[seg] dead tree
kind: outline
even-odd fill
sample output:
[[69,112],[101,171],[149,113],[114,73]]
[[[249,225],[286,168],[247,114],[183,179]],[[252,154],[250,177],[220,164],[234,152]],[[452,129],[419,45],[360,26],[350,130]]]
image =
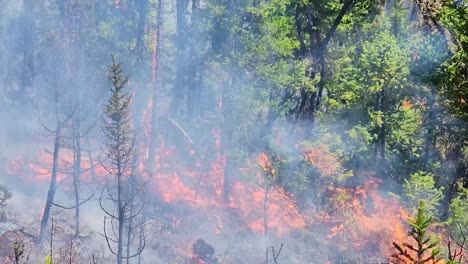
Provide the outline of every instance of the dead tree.
[[263,152],[260,155],[258,159],[259,164],[265,173],[261,186],[264,190],[263,209],[263,217],[264,231],[264,235],[267,236],[268,234],[268,201],[270,192],[275,189],[276,175],[276,170],[269,157]]
[[73,108],[70,114],[69,114],[71,122],[71,137],[65,137],[61,147],[70,149],[73,153],[73,166],[71,171],[61,171],[59,172],[72,176],[67,177],[57,184],[58,185],[62,184],[71,177],[74,193],[74,205],[68,206],[53,202],[53,205],[59,208],[73,210],[75,211],[75,230],[74,237],[78,236],[80,232],[80,207],[94,197],[94,192],[89,183],[85,183],[89,191],[89,196],[82,200],[81,197],[81,187],[83,182],[81,179],[81,174],[89,170],[93,171],[96,164],[93,163],[92,158],[90,158],[90,167],[85,170],[82,169],[81,164],[83,153],[81,152],[87,152],[90,157],[91,157],[91,150],[82,149],[81,144],[82,139],[90,132],[93,127],[93,124],[88,126],[84,133],[81,129],[81,124],[83,120],[81,107],[78,102]]
[[[59,92],[56,88],[55,95],[55,117],[56,127],[53,131],[44,126],[45,129],[49,131],[51,136],[54,135],[54,143],[52,167],[51,177],[50,184],[46,200],[46,202],[41,221],[39,236],[37,242],[41,243],[44,237],[47,228],[51,210],[54,202],[54,199],[57,187],[58,164],[59,158],[59,154],[61,146],[62,134],[62,130],[66,122],[61,121],[59,114]],[[68,117],[66,121],[70,120]]]
[[[82,132],[82,122],[84,119],[82,103],[81,99],[83,98],[81,89],[77,89],[77,93],[65,94],[71,92],[69,88],[67,92],[63,91],[63,95],[69,102],[63,103],[63,105],[72,105],[69,109],[63,107],[59,110],[57,105],[56,114],[57,123],[62,123],[53,132],[56,136],[56,142],[53,153],[54,159],[54,166],[52,172],[50,194],[54,196],[58,185],[62,184],[71,178],[74,191],[74,205],[70,206],[62,205],[55,202],[52,197],[48,201],[49,206],[45,209],[43,220],[47,222],[50,207],[55,206],[62,209],[75,210],[75,228],[74,237],[78,237],[80,230],[80,211],[81,205],[90,200],[94,195],[92,188],[87,184],[90,194],[87,198],[82,199],[81,194],[81,189],[82,185],[81,176],[84,171],[81,166],[83,153],[82,144],[82,140],[91,130],[94,126],[94,124],[87,125],[86,129]],[[64,27],[62,46],[64,52],[63,57],[64,81],[68,84],[78,83],[79,81],[75,79],[72,73],[73,68],[72,63],[79,57],[76,52],[81,53],[81,49],[78,44],[73,43],[79,43],[78,34],[73,34],[78,31],[77,21],[79,21],[82,14],[83,10],[73,5],[67,0],[62,0],[57,2],[60,13],[60,17],[63,23]],[[57,168],[56,164],[59,158],[59,149],[70,149],[73,154],[73,164],[70,171],[65,171],[61,168]],[[90,161],[90,168],[86,170],[93,170],[95,165],[92,159],[90,150],[88,150],[88,154]],[[70,176],[57,183],[57,173]],[[66,112],[66,121],[60,121],[58,115]],[[41,225],[41,240],[44,233]],[[71,49],[75,53],[70,53]]]
[[[79,235],[79,212],[80,206],[91,199],[95,195],[90,186],[88,185],[91,194],[85,200],[80,200],[80,187],[79,189],[81,170],[81,149],[79,141],[82,136],[81,132],[77,132],[77,129],[74,124],[79,121],[77,115],[78,113],[75,108],[64,114],[62,109],[59,109],[59,101],[60,93],[57,89],[55,99],[55,119],[56,127],[53,129],[48,128],[46,125],[42,124],[43,128],[49,132],[49,136],[54,136],[54,146],[52,154],[53,159],[52,164],[51,178],[45,206],[41,221],[38,243],[42,243],[47,228],[51,210],[54,206],[63,209],[75,209],[75,236]],[[69,179],[70,177],[73,179],[73,183],[75,195],[75,206],[67,206],[59,204],[54,200],[58,187]],[[72,149],[74,156],[72,172],[66,171],[58,167],[61,151],[68,148]],[[72,136],[67,136],[66,132],[69,128],[68,124],[70,120],[72,124]],[[72,176],[66,177],[62,180],[58,182],[58,173]],[[95,165],[91,164],[91,168]],[[71,139],[72,143],[69,142]]]
[[79,235],[80,219],[80,187],[81,165],[81,148],[80,117],[80,107],[78,106],[77,112],[75,116],[72,120],[72,134],[73,132],[72,141],[72,145],[74,152],[73,179],[73,183],[75,199],[75,237]]
[[144,41],[144,37],[146,25],[147,12],[148,6],[148,0],[136,0],[135,3],[138,20],[137,21],[137,27],[138,25],[137,32],[136,47],[137,57],[137,61],[141,61],[145,47]]
[[272,245],[271,250],[268,248],[267,247],[266,253],[265,264],[269,264],[269,257],[271,253],[271,258],[272,264],[278,264],[278,258],[283,248],[284,244],[285,243],[281,243],[281,245],[278,251],[276,252],[274,247]]
[[156,38],[155,59],[153,83],[152,92],[151,125],[150,137],[149,141],[148,160],[148,167],[153,174],[154,165],[156,154],[156,145],[157,133],[156,126],[158,119],[156,114],[157,112],[157,105],[158,91],[161,90],[162,85],[161,70],[161,60],[162,56],[161,51],[162,51],[161,47],[162,41],[161,41],[163,26],[164,26],[163,22],[163,4],[164,0],[158,0],[157,9],[157,19]]
[[[466,234],[468,231],[468,225],[466,222],[457,223],[457,225],[459,234],[457,235],[453,234],[449,234],[449,237],[447,241],[447,249],[448,255],[447,260],[448,258],[449,263],[463,263],[463,260],[466,260],[466,252],[468,252],[468,240]],[[454,242],[454,244],[451,243]]]
[[[108,67],[109,73],[108,78],[112,84],[110,91],[111,95],[107,103],[104,107],[103,126],[103,131],[107,139],[104,144],[104,153],[107,160],[101,163],[112,179],[103,188],[99,199],[101,209],[105,212],[103,234],[111,254],[116,255],[118,264],[122,264],[124,260],[139,256],[145,247],[143,230],[143,222],[141,217],[144,206],[144,192],[136,177],[135,172],[132,168],[135,161],[135,136],[131,124],[130,116],[131,102],[131,95],[123,90],[128,81],[128,76],[123,76],[121,64],[117,63],[112,55],[112,65]],[[133,252],[129,252],[136,238],[140,242]],[[139,228],[141,232],[133,232]]]

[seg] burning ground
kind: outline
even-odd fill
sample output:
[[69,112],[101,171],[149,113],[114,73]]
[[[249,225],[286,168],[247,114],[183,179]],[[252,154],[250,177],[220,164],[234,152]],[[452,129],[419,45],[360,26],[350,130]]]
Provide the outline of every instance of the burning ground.
[[[319,193],[314,194],[322,203],[307,204],[304,199],[296,197],[279,184],[279,173],[274,165],[292,157],[278,155],[273,158],[262,152],[246,158],[244,165],[236,169],[230,183],[229,198],[224,196],[224,187],[226,159],[220,148],[220,132],[213,130],[211,134],[211,143],[215,152],[209,157],[202,156],[189,144],[183,145],[180,150],[160,141],[154,163],[145,160],[145,151],[141,151],[140,171],[145,172],[145,163],[156,167],[154,175],[146,174],[145,184],[151,201],[147,209],[147,230],[150,242],[144,254],[152,259],[158,259],[163,263],[180,263],[192,255],[192,244],[198,239],[203,239],[213,246],[221,263],[261,263],[266,248],[284,243],[280,260],[289,263],[304,263],[314,258],[314,263],[357,261],[364,260],[384,260],[393,252],[392,241],[405,241],[407,230],[406,218],[408,214],[403,206],[393,197],[378,188],[382,182],[371,173],[349,176],[346,181],[327,181],[343,172],[336,157],[321,148],[297,148],[295,152],[302,153],[299,157],[305,165],[315,170],[322,183]],[[35,203],[34,207],[29,206],[28,215],[34,218],[28,220],[26,215],[16,215],[11,218],[17,220],[14,230],[21,230],[25,234],[35,234],[39,228],[38,224],[43,210],[43,202],[37,194],[45,192],[50,178],[53,154],[39,147],[37,152],[29,157],[18,156],[8,161],[6,172],[9,178],[20,181],[23,186],[12,190],[34,189],[36,194],[21,198]],[[83,252],[92,253],[92,249],[86,249],[86,243],[97,243],[105,253],[105,247],[99,239],[102,217],[94,196],[82,209],[85,228],[83,232]],[[73,154],[65,152],[60,156],[58,180],[59,184],[58,199],[62,203],[72,203],[73,188],[69,173],[73,165]],[[91,164],[89,157],[82,160],[82,181],[94,192],[99,192],[108,176],[99,163]],[[55,238],[66,249],[67,234],[73,228],[71,211],[57,208],[54,212],[56,230]],[[18,206],[20,202],[12,200],[12,205]]]
[[[0,0],[0,219],[0,262],[12,263],[12,254],[35,263],[115,263],[154,263],[384,263],[399,248],[401,257],[412,258],[400,248],[413,249],[411,234],[419,236],[418,245],[433,242],[422,238],[429,233],[439,238],[440,257],[463,264],[468,235],[468,125],[466,84],[468,6],[462,1],[387,1],[327,0],[305,1],[273,0],[232,1],[220,0]],[[423,214],[434,215],[434,225],[429,226]]]

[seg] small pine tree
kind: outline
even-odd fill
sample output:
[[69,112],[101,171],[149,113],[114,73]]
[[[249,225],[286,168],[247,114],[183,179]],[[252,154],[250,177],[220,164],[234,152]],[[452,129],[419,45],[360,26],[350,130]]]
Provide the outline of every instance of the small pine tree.
[[426,215],[424,202],[420,199],[419,203],[417,215],[415,219],[408,219],[411,229],[408,235],[414,239],[415,244],[403,243],[400,245],[393,241],[393,245],[397,251],[390,258],[390,263],[394,263],[421,264],[438,263],[443,259],[440,255],[440,250],[437,248],[438,244],[438,240],[433,240],[427,236],[426,230],[432,221],[432,217]]
[[[135,136],[131,124],[130,114],[131,106],[131,95],[125,91],[125,86],[128,82],[128,77],[123,75],[123,70],[121,64],[116,62],[114,56],[112,56],[112,65],[108,67],[109,73],[108,78],[112,84],[110,91],[110,97],[107,103],[104,107],[103,126],[103,131],[106,137],[105,148],[104,148],[107,161],[101,164],[112,177],[112,181],[106,184],[102,191],[99,199],[100,205],[106,216],[104,219],[104,233],[103,235],[110,250],[116,256],[118,264],[124,263],[124,259],[129,264],[129,259],[139,256],[144,248],[144,234],[140,232],[135,232],[138,228],[142,228],[143,224],[140,217],[144,206],[144,194],[141,188],[137,189],[137,181],[132,169],[135,161]],[[132,247],[132,242],[135,240],[141,242],[136,248]],[[136,252],[131,252],[132,248]],[[109,218],[110,222],[106,222]]]

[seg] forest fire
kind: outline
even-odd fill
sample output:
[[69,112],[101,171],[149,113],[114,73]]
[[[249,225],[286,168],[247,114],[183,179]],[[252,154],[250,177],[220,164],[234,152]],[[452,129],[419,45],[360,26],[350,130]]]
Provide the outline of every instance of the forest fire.
[[24,263],[31,254],[31,263],[172,263],[176,264],[295,263],[406,263],[468,263],[468,177],[467,36],[468,6],[466,1],[395,1],[319,0],[315,1],[137,0],[42,0],[0,1],[0,128],[0,218],[0,259]]
[[[327,201],[323,210],[299,208],[296,198],[278,183],[277,163],[282,161],[281,157],[271,157],[264,151],[248,158],[246,166],[236,169],[237,176],[229,182],[229,195],[225,197],[225,169],[227,165],[227,154],[222,148],[222,131],[218,129],[211,129],[210,143],[214,152],[211,156],[201,155],[195,147],[190,137],[175,120],[168,119],[181,133],[183,141],[187,143],[179,146],[182,150],[160,141],[156,148],[154,161],[147,160],[150,145],[152,101],[150,99],[142,113],[139,127],[143,128],[143,138],[138,156],[138,171],[144,174],[151,171],[150,176],[144,179],[151,196],[156,197],[164,207],[175,208],[185,208],[185,214],[199,215],[211,224],[211,233],[222,238],[233,232],[246,233],[280,239],[302,230],[307,230],[317,239],[334,243],[336,247],[343,251],[352,249],[367,254],[382,256],[389,256],[392,251],[392,241],[404,241],[407,233],[406,224],[407,213],[395,198],[385,198],[377,188],[382,181],[372,176],[352,176],[360,182],[345,188],[339,181],[327,180],[322,194]],[[8,174],[17,176],[26,181],[49,182],[53,164],[52,154],[41,150],[33,160],[26,160],[19,157],[9,161]],[[296,147],[306,162],[322,176],[328,179],[338,178],[343,171],[339,161],[325,148]],[[73,191],[71,176],[73,171],[74,153],[65,149],[60,154],[58,161],[57,187],[68,192]],[[102,184],[108,180],[108,173],[98,161],[91,164],[93,157],[88,154],[81,161],[81,177],[84,182]],[[186,225],[177,211],[168,211],[169,219],[174,227],[181,227]],[[97,152],[93,160],[102,160]],[[275,142],[281,144],[277,136]],[[179,248],[185,252],[188,248]]]
[[[10,175],[19,176],[24,182],[41,182],[46,183],[50,181],[50,176],[52,172],[53,162],[53,154],[45,150],[43,150],[38,152],[33,160],[24,160],[19,157],[13,159],[8,162],[7,173]],[[68,188],[69,184],[64,181],[71,178],[74,157],[72,151],[63,151],[60,155],[57,166],[58,166],[57,179],[60,185],[64,182],[64,188]],[[91,164],[89,158],[81,160],[81,176],[84,181],[90,182],[96,179],[105,177],[107,173],[103,167],[98,163]]]
[[377,188],[380,180],[372,177],[365,181],[364,186],[358,186],[353,189],[349,189],[331,186],[329,189],[331,196],[335,197],[334,201],[337,212],[330,215],[324,220],[334,224],[327,235],[328,238],[340,237],[344,235],[352,242],[351,245],[357,250],[368,250],[377,251],[384,255],[388,255],[393,251],[392,244],[393,241],[405,241],[407,234],[407,230],[406,219],[410,216],[395,198],[384,198],[379,193]]
[[[165,150],[162,146],[158,147],[155,163],[156,172],[151,178],[151,189],[154,195],[167,205],[182,206],[196,210],[209,211],[214,217],[213,234],[223,235],[225,225],[232,225],[232,217],[235,216],[239,232],[254,232],[260,234],[266,233],[270,236],[281,237],[297,230],[312,230],[318,238],[333,241],[343,250],[349,250],[348,242],[355,250],[365,252],[378,252],[384,257],[392,252],[392,241],[404,241],[407,232],[405,222],[408,214],[394,198],[384,198],[378,191],[380,180],[369,176],[362,185],[349,188],[332,185],[328,186],[329,211],[324,212],[312,211],[301,211],[284,188],[273,183],[276,172],[267,154],[262,152],[255,158],[252,167],[239,169],[240,177],[231,183],[229,200],[223,199],[223,189],[225,158],[220,149],[220,132],[215,130],[213,134],[213,143],[217,152],[205,171],[198,159],[192,154],[195,165],[192,169],[178,164],[174,160],[176,149]],[[49,179],[52,162],[50,153],[41,153],[34,162],[17,159],[10,161],[9,174],[18,176],[27,181],[40,181],[45,182]],[[304,155],[312,165],[318,167],[326,176],[336,172],[338,168],[334,166],[335,160],[326,152],[319,150],[308,150]],[[92,166],[97,177],[106,177],[106,171],[99,165],[91,166],[85,159],[82,163],[84,181],[90,180]],[[64,173],[72,167],[73,155],[63,155],[60,160],[60,168],[59,181],[66,179],[68,175]],[[62,188],[70,188],[70,184],[64,184]],[[227,214],[222,212],[232,212]]]

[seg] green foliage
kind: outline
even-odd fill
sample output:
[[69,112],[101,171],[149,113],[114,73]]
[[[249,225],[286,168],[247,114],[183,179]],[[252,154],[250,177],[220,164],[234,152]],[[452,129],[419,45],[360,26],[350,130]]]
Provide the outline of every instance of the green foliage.
[[128,82],[128,76],[123,76],[123,70],[121,64],[116,62],[114,56],[112,56],[112,65],[108,67],[109,73],[108,79],[112,84],[110,91],[111,95],[107,103],[104,107],[104,115],[103,119],[104,123],[103,131],[107,137],[106,148],[106,156],[112,161],[111,166],[112,167],[107,169],[115,176],[120,177],[127,172],[131,165],[135,139],[131,125],[130,119],[131,101],[131,95],[127,92],[123,90]]
[[417,214],[415,219],[410,218],[408,221],[411,229],[408,235],[413,239],[412,243],[407,243],[399,244],[395,242],[393,244],[397,252],[390,257],[391,263],[410,263],[414,264],[437,263],[442,261],[442,257],[440,255],[440,251],[437,247],[438,245],[438,241],[430,238],[427,232],[427,230],[433,218],[426,214],[425,203],[421,200],[418,204]]
[[459,43],[466,53],[467,52],[468,44],[468,4],[464,1],[455,1],[446,0],[442,1],[443,5],[441,11],[437,15],[441,22],[447,27],[453,30],[456,35],[456,39]]
[[0,185],[0,208],[5,206],[6,205],[6,201],[12,198],[12,194],[8,188],[6,186]]
[[463,241],[465,235],[467,235],[468,229],[468,189],[459,184],[458,187],[458,192],[456,196],[452,200],[450,204],[450,216],[447,222],[449,226],[455,235],[455,236],[459,241]]
[[[187,130],[196,152],[207,165],[211,156],[224,155],[231,169],[247,167],[245,163],[260,151],[266,151],[272,163],[266,174],[265,187],[279,186],[287,190],[300,203],[316,196],[313,205],[324,196],[330,184],[353,184],[352,175],[372,174],[388,183],[392,180],[404,188],[404,201],[419,216],[418,200],[425,200],[425,212],[438,216],[439,202],[450,197],[450,228],[468,218],[467,183],[461,184],[456,195],[443,188],[466,177],[468,126],[459,120],[468,120],[468,6],[465,1],[414,1],[414,5],[429,5],[434,13],[428,14],[422,9],[408,10],[408,4],[401,1],[295,0],[241,0],[171,1],[89,0],[57,1],[38,0],[34,10],[34,49],[35,87],[26,93],[42,96],[41,86],[54,87],[65,82],[56,76],[74,75],[73,89],[83,87],[81,79],[93,79],[110,50],[129,63],[136,89],[134,98],[125,90],[128,80],[116,62],[110,67],[111,95],[104,110],[104,132],[109,140],[106,144],[107,158],[124,157],[124,169],[128,169],[135,139],[132,129],[132,122],[139,130],[140,119],[131,120],[130,102],[135,99],[135,117],[140,116],[148,104],[148,91],[156,88],[158,93],[153,105],[157,106],[160,116],[169,115]],[[24,65],[22,39],[12,38],[11,49],[2,38],[10,33],[6,31],[0,39],[0,47],[6,50],[2,65],[11,64],[1,77],[1,84],[14,83],[14,90],[23,91],[14,75],[19,65]],[[312,164],[300,149],[320,150],[317,164]],[[311,121],[300,109],[302,104],[318,106]],[[0,208],[12,195],[0,186]],[[221,130],[220,147],[213,144],[213,130]],[[162,17],[161,39],[155,39],[158,17]],[[424,232],[423,220],[414,223],[415,232]],[[350,194],[336,194],[337,203],[348,199]],[[428,15],[434,15],[430,25],[420,24]],[[352,2],[351,8],[341,15],[342,8]],[[22,27],[22,20],[12,24],[10,28]],[[111,175],[122,170],[110,165]],[[43,66],[42,57],[50,57],[50,63]],[[155,7],[164,2],[163,15]],[[9,29],[10,23],[0,23],[0,27]],[[156,86],[152,76],[162,77]],[[10,91],[2,91],[1,95],[9,96]],[[144,9],[137,8],[140,3],[147,5]],[[6,7],[0,13],[10,15]],[[317,99],[319,90],[322,96],[319,104]],[[98,83],[89,87],[104,87]],[[157,44],[161,51],[155,55]],[[336,25],[340,14],[343,20]],[[48,6],[48,12],[39,11]],[[176,108],[169,104],[179,102]]]
[[0,222],[4,222],[7,220],[7,216],[5,212],[2,208],[6,205],[7,200],[8,200],[12,198],[12,194],[8,188],[6,186],[0,185]]
[[397,33],[392,30],[390,18],[377,16],[382,22],[363,22],[347,33],[346,37],[331,44],[328,64],[330,77],[327,81],[327,86],[330,92],[327,99],[328,111],[327,119],[333,118],[338,122],[343,123],[345,134],[342,139],[348,147],[348,167],[353,170],[358,166],[375,170],[375,149],[383,137],[385,142],[385,156],[392,164],[387,172],[397,176],[408,169],[413,168],[418,156],[422,140],[417,138],[422,118],[421,112],[409,107],[401,107],[412,100],[408,96],[411,92],[410,87],[410,63],[408,39],[404,34],[408,29],[403,28]]
[[425,204],[424,208],[428,214],[433,215],[437,215],[437,208],[439,204],[443,197],[443,187],[437,188],[434,179],[434,175],[420,171],[410,175],[410,179],[405,179],[403,187],[404,187],[404,192],[405,200],[407,204],[413,211],[415,213],[419,211],[418,202],[422,200]]
[[52,259],[50,255],[47,255],[45,259],[45,264],[52,264]]

